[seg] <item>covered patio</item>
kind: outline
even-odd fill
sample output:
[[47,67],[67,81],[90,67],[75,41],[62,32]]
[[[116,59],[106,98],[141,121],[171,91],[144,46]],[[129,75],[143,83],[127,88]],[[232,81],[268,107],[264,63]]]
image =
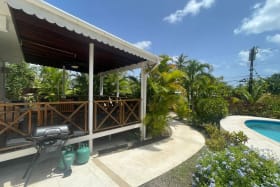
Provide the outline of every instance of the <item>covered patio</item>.
[[[7,135],[14,134],[23,138],[30,135],[32,130],[35,126],[43,126],[59,124],[69,124],[80,136],[69,140],[68,144],[88,141],[91,151],[93,150],[92,140],[101,137],[137,128],[141,128],[141,138],[145,139],[145,127],[142,122],[146,112],[146,95],[147,79],[146,68],[149,66],[155,66],[159,61],[159,57],[148,52],[140,49],[125,41],[115,36],[48,4],[43,1],[24,0],[20,1],[14,0],[0,0],[0,68],[1,72],[0,77],[0,134],[2,138]],[[76,71],[89,74],[89,92],[87,101],[36,102],[31,105],[28,103],[12,103],[6,102],[5,93],[5,83],[4,78],[6,62],[13,63],[19,63],[24,61],[29,63]],[[119,97],[119,84],[117,83],[117,93],[115,97],[107,97],[103,95],[103,84],[104,76],[113,73],[136,69],[141,68],[141,98],[123,98]],[[6,144],[0,146],[0,161],[11,159],[35,153],[34,148],[30,148],[27,144],[15,144],[10,146]],[[94,74],[100,76],[100,89],[99,93],[93,93]]]

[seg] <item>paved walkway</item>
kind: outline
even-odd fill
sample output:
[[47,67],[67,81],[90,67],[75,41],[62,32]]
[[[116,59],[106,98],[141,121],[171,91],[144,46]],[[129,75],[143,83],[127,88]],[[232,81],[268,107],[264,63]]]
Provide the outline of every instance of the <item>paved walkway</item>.
[[237,115],[233,116],[229,116],[220,121],[221,128],[230,132],[236,132],[240,131],[244,132],[247,136],[249,141],[245,144],[250,147],[256,148],[263,151],[271,150],[273,153],[275,158],[280,160],[280,143],[273,140],[265,136],[264,136],[249,128],[245,125],[245,121],[250,120],[266,120],[280,122],[280,120],[271,119],[267,118],[256,117],[248,116],[239,116]]
[[[91,159],[87,164],[79,166],[72,166],[73,171],[72,175],[66,178],[62,178],[61,175],[57,175],[50,171],[51,163],[44,163],[39,164],[31,178],[30,186],[35,187],[42,187],[46,186],[59,187],[65,186],[69,187],[76,186],[82,187],[85,186],[96,186],[100,187],[107,186],[109,187],[120,186],[124,187],[129,186],[138,186],[164,173],[178,165],[189,158],[194,154],[201,149],[204,144],[204,137],[198,132],[185,125],[175,121],[170,123],[173,131],[172,135],[170,138],[151,144],[141,147],[110,154]],[[8,187],[9,186],[22,186],[24,181],[21,178],[26,168],[26,162],[19,163],[13,163],[6,167],[0,167],[0,186]]]
[[200,150],[204,143],[204,139],[202,135],[196,131],[187,126],[181,124],[177,122],[173,122],[171,126],[173,133],[171,137],[165,140],[149,145],[138,148],[112,154],[97,158],[108,167],[112,171],[125,181],[132,186],[138,186],[168,171],[181,163],[189,158],[195,153]]

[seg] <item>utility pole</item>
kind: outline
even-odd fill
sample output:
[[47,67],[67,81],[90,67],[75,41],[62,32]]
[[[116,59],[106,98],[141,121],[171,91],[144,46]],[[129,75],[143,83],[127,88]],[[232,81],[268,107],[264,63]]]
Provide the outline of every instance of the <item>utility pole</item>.
[[252,94],[253,86],[253,63],[256,58],[257,51],[257,47],[255,46],[250,50],[249,55],[250,67],[249,71],[250,71],[249,83],[248,90],[250,94]]

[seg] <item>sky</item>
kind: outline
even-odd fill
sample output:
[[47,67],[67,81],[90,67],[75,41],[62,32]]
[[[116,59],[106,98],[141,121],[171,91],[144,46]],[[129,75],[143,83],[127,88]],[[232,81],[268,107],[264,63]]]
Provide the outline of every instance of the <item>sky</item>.
[[44,0],[47,2],[106,31],[115,35],[141,48],[158,55],[166,54],[173,58],[177,57],[181,54],[188,56],[188,59],[194,59],[204,63],[211,64],[214,69],[213,74],[217,77],[223,77],[226,82],[235,86],[241,80],[249,77],[249,63],[248,59],[249,51],[254,45],[259,49],[254,64],[254,77],[266,77],[270,76],[274,73],[280,73],[280,0],[237,0],[233,1],[217,0],[143,0],[139,1],[125,0],[69,0],[65,1],[61,0]]

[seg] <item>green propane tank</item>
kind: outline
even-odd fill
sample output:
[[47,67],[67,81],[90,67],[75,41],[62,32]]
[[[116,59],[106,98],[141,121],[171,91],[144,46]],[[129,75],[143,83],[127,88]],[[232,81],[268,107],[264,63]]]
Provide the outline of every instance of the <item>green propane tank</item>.
[[74,151],[72,146],[67,146],[65,150],[62,150],[62,154],[63,158],[61,158],[59,162],[58,167],[60,170],[64,170],[65,168],[64,164],[63,159],[65,160],[65,165],[66,163],[67,168],[70,168],[73,163],[75,159],[75,151]]
[[79,147],[76,152],[77,156],[76,163],[79,164],[83,164],[88,162],[90,154],[90,151],[88,145],[85,143],[83,143],[79,145]]

